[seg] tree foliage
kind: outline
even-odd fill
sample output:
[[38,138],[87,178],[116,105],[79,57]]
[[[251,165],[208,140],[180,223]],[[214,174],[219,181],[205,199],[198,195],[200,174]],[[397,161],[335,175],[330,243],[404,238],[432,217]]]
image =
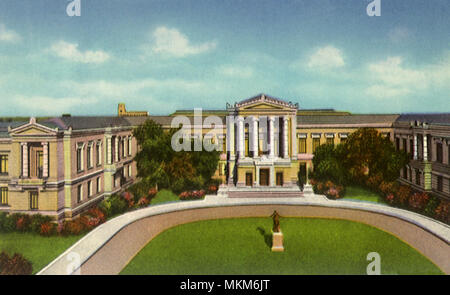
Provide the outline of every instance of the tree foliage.
[[[165,132],[160,125],[151,120],[147,120],[145,123],[137,127],[133,132],[138,144],[139,148],[135,158],[137,164],[138,176],[144,182],[150,186],[157,186],[160,188],[169,188],[176,187],[176,191],[182,189],[186,186],[193,188],[197,188],[203,185],[209,181],[216,171],[219,159],[219,152],[217,151],[174,151],[171,145],[171,141],[173,134],[179,129],[171,129]],[[193,146],[191,141],[191,147]]]
[[360,182],[368,177],[380,174],[385,181],[392,181],[398,178],[400,169],[408,163],[408,155],[403,151],[397,151],[391,141],[372,128],[360,128],[349,136],[346,142],[337,146],[331,145],[323,145],[317,148],[314,154],[313,162],[314,170],[311,177],[317,180],[322,181],[330,180],[336,183],[341,184],[353,182]]

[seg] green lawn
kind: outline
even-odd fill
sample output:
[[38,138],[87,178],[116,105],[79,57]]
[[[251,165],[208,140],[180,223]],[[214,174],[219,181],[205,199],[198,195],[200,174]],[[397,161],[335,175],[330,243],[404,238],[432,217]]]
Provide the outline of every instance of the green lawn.
[[436,266],[414,249],[388,233],[364,224],[342,220],[307,218],[281,218],[281,228],[284,235],[285,252],[270,252],[272,218],[244,218],[240,219],[224,219],[195,222],[171,228],[159,235],[142,249],[120,274],[178,274],[182,275],[209,274],[366,274],[367,263],[366,259],[368,252],[378,252],[381,257],[381,274],[443,274]]
[[59,237],[44,237],[34,233],[0,233],[0,251],[5,251],[9,254],[20,253],[27,259],[32,262],[33,270],[33,274],[36,273],[57,257],[82,237],[82,235],[77,236]]
[[343,199],[348,200],[355,200],[366,201],[385,204],[384,200],[383,199],[380,195],[369,190],[361,187],[355,186],[348,186],[347,188],[346,186],[346,191]]
[[153,205],[170,202],[179,201],[179,197],[171,191],[166,189],[162,189],[164,190],[159,191],[155,197],[155,198],[152,199],[150,204]]

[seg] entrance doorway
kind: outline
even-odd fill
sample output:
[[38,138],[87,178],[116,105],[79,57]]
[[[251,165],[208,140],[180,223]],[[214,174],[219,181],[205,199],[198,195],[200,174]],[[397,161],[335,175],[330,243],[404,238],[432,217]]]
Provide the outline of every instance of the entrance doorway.
[[253,180],[252,173],[247,172],[246,174],[245,181],[245,185],[248,186],[252,186],[253,182]]
[[268,186],[269,184],[269,169],[260,169],[260,186]]
[[276,175],[276,186],[283,186],[283,173],[281,172],[277,172]]

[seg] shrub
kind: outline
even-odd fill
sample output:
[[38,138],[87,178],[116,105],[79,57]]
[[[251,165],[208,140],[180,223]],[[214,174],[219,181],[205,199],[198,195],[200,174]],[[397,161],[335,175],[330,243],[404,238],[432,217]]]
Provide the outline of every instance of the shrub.
[[408,186],[404,185],[400,185],[400,186],[395,194],[395,198],[394,203],[397,205],[402,207],[406,205],[411,194],[411,188]]
[[158,191],[154,186],[153,188],[149,189],[147,196],[147,199],[149,203],[156,195],[157,195]]
[[102,223],[106,221],[106,217],[104,212],[98,208],[96,207],[94,207],[86,212],[85,215],[86,215],[92,218],[98,218],[101,224]]
[[437,219],[448,224],[450,224],[450,202],[446,200],[442,200],[435,210],[435,215],[436,219]]
[[209,194],[217,194],[218,188],[218,186],[214,185],[209,185],[207,190]]
[[138,202],[137,205],[139,207],[144,207],[148,205],[150,201],[149,200],[149,199],[144,196],[145,197],[141,197]]
[[4,252],[0,253],[0,275],[28,275],[32,274],[32,266],[31,262],[26,259],[20,254],[16,253],[10,258],[9,255]]
[[103,200],[99,205],[99,209],[108,217],[114,216],[114,215],[123,213],[124,212],[128,209],[128,205],[126,201],[122,198],[116,194],[114,194],[109,197]]
[[383,178],[381,174],[377,174],[369,177],[366,181],[366,185],[373,190],[379,191],[380,185],[383,181]]
[[127,191],[122,194],[123,199],[127,202],[128,208],[130,208],[134,206],[135,205],[134,196],[129,192]]
[[44,216],[40,214],[34,214],[36,215],[32,215],[31,221],[31,225],[30,226],[32,231],[36,233],[41,233],[41,225],[45,223],[50,223],[52,220],[53,219],[49,216]]
[[188,191],[182,192],[179,196],[180,200],[196,200],[204,198],[205,194],[205,191],[203,190],[196,190],[192,191]]
[[379,186],[378,192],[379,191],[383,196],[387,196],[388,194],[392,194],[396,192],[397,190],[397,184],[394,182],[388,182],[382,181]]
[[15,222],[14,221],[8,213],[4,212],[0,212],[0,232],[11,232],[15,230],[16,228]]
[[50,236],[56,233],[56,227],[54,223],[49,222],[45,222],[40,225],[40,230],[39,234],[43,236]]
[[387,203],[392,205],[393,204],[394,204],[395,199],[395,195],[392,193],[388,193],[385,198],[385,199],[387,202]]
[[430,198],[428,194],[421,192],[416,192],[409,197],[408,203],[410,208],[416,211],[418,211],[420,212],[424,210]]
[[423,212],[426,215],[430,217],[435,218],[436,213],[435,212],[435,211],[437,207],[440,203],[440,199],[434,196],[431,196]]

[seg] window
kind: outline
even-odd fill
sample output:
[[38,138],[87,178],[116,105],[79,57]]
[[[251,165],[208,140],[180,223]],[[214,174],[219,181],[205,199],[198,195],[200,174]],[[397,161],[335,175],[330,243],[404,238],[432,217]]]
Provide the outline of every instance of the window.
[[403,149],[406,153],[407,151],[407,139],[402,139]]
[[4,206],[7,205],[8,205],[8,188],[6,187],[1,187],[0,189],[1,197],[1,201],[0,205]]
[[0,174],[7,174],[8,172],[8,155],[0,155]]
[[36,175],[38,178],[42,178],[43,176],[43,151],[39,151],[41,150],[37,151],[36,152],[36,166],[37,172],[36,170]]
[[419,187],[421,182],[420,179],[420,171],[417,169],[415,169],[415,177],[416,185],[419,185]]
[[93,167],[93,161],[92,156],[93,158],[92,144],[94,143],[90,142],[87,147],[87,167],[88,169]]
[[395,140],[396,147],[396,150],[400,150],[400,140],[397,136]]
[[403,168],[403,178],[406,179],[407,179],[407,168],[405,165]]
[[128,167],[128,176],[131,177],[132,175],[132,167],[130,164]]
[[97,165],[101,165],[101,141],[98,141],[96,144],[96,163]]
[[409,150],[410,154],[410,159],[413,159],[414,157],[414,146],[413,139],[410,139],[410,146]]
[[437,176],[437,189],[439,192],[443,192],[443,177],[441,176]]
[[82,171],[84,167],[83,162],[84,159],[83,154],[84,144],[78,144],[77,149],[77,170],[78,172]]
[[77,186],[77,201],[79,204],[82,200],[82,186],[81,184]]
[[443,163],[443,152],[442,143],[438,142],[436,144],[436,161],[440,163]]
[[29,193],[30,199],[30,209],[33,210],[37,210],[38,208],[38,193],[37,191],[33,191]]
[[131,157],[132,151],[132,147],[131,149],[132,143],[132,137],[130,137],[132,136],[128,137],[128,155],[130,155]]
[[326,144],[330,144],[333,145],[334,143],[334,138],[331,138],[327,137],[326,140]]
[[314,153],[316,149],[320,146],[320,138],[313,138],[313,147],[312,145],[313,153]]
[[343,144],[346,142],[348,135],[347,133],[340,133],[339,135],[340,139],[340,143]]
[[87,183],[88,189],[88,197],[91,197],[93,194],[92,186],[92,182],[90,179]]
[[283,173],[281,172],[277,172],[276,175],[276,186],[283,186]]
[[101,190],[101,181],[100,177],[97,177],[96,183],[97,185],[97,192],[98,194]]
[[307,153],[307,146],[306,144],[307,140],[306,138],[306,134],[299,134],[298,143],[298,153],[304,154]]
[[431,161],[432,159],[432,139],[430,135],[428,135],[427,138],[427,153],[428,161]]

